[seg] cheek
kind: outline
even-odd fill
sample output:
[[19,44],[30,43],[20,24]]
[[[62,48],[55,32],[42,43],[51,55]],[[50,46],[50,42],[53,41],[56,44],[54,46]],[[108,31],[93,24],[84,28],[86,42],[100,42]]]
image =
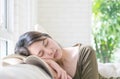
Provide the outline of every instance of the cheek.
[[62,49],[59,49],[58,52],[58,57],[57,58],[58,60],[62,58],[62,52],[63,54]]
[[29,50],[31,55],[37,55],[37,52],[36,54],[37,50],[33,48],[32,48],[30,49]]

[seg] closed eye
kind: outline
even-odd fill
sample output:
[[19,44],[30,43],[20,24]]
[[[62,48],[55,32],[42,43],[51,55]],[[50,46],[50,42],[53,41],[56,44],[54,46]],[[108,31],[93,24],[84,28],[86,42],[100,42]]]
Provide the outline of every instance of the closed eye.
[[46,39],[43,41],[43,44],[46,48],[48,45],[48,40]]
[[42,57],[44,53],[43,51],[39,51],[39,54],[38,52],[37,56]]

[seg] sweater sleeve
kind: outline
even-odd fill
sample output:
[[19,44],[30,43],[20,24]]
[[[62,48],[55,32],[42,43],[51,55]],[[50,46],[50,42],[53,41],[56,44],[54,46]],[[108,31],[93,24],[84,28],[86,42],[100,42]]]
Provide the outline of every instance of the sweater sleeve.
[[95,52],[91,46],[87,46],[81,45],[79,48],[79,58],[77,64],[76,72],[73,78],[74,79],[98,79],[98,68],[96,59],[96,55]]

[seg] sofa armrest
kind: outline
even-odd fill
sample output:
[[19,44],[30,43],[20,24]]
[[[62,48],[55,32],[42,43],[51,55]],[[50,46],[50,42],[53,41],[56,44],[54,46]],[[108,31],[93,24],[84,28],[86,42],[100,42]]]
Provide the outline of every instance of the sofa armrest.
[[4,67],[0,69],[0,79],[52,79],[49,74],[44,71],[45,70],[34,65],[28,64],[18,64],[16,65],[12,65]]

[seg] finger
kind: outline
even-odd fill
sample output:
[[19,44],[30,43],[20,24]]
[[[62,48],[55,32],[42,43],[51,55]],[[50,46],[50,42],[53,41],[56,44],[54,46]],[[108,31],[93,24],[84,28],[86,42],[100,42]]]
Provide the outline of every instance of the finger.
[[61,79],[64,79],[64,73],[61,74]]
[[65,79],[67,79],[67,74],[65,70]]
[[62,77],[61,75],[62,78],[60,79],[67,79],[67,75],[66,71],[62,71]]
[[57,63],[52,60],[44,59],[47,64],[54,70],[57,75],[58,78],[60,78],[60,68],[59,68]]
[[57,73],[58,79],[65,79],[63,77],[63,73],[60,71],[58,72]]
[[67,79],[72,79],[72,77],[68,75],[67,74]]
[[61,77],[60,72],[57,72],[58,79],[59,78]]
[[67,74],[65,70],[64,73],[64,79],[67,79]]

